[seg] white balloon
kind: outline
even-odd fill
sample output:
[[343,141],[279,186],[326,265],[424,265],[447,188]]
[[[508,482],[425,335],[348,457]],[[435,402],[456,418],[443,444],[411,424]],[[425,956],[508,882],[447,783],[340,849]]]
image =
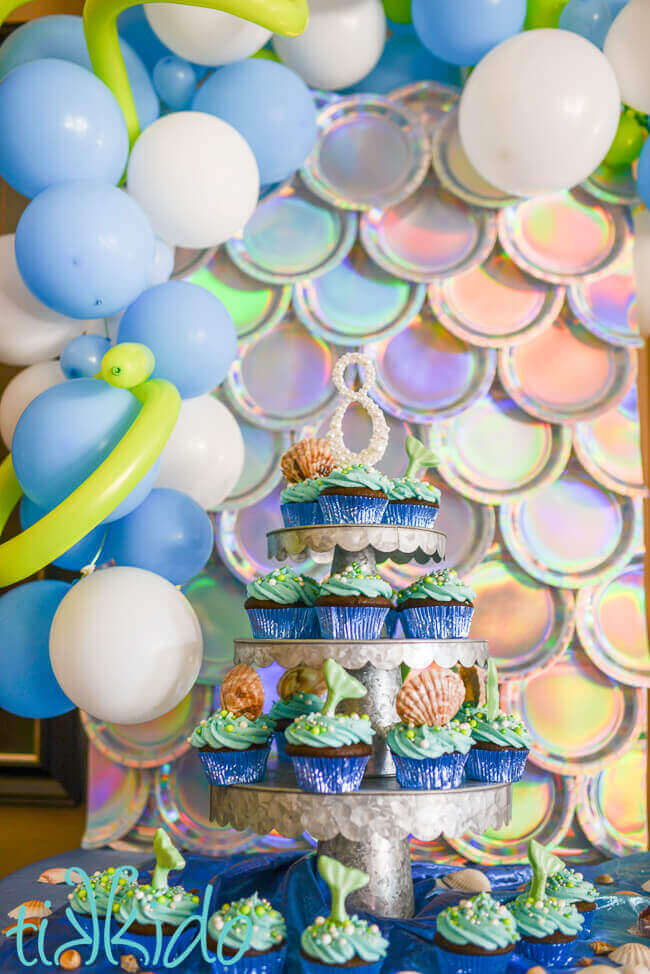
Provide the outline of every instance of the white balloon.
[[636,211],[634,215],[633,264],[637,305],[637,318],[640,333],[645,336],[650,336],[650,211],[644,209]]
[[130,156],[127,172],[128,190],[146,212],[157,235],[171,245],[196,249],[220,244],[241,230],[255,209],[259,192],[259,173],[254,155],[248,144],[238,132],[224,121],[208,114],[190,111],[169,114],[154,122],[137,139]]
[[645,0],[630,0],[617,15],[607,34],[604,47],[604,54],[612,66],[619,84],[622,101],[634,109],[646,113],[650,112],[650,60],[647,54],[650,46],[650,4]]
[[273,47],[283,62],[303,78],[310,87],[334,90],[349,87],[364,78],[376,65],[384,48],[386,36],[386,18],[381,0],[309,0],[309,22],[303,33],[296,37],[273,36]]
[[149,286],[154,286],[166,282],[170,279],[174,266],[174,249],[162,239],[156,237],[155,242],[154,259],[149,281]]
[[203,646],[201,627],[193,608],[179,589],[157,574],[133,567],[114,567],[93,572],[71,587],[57,609],[50,631],[50,658],[57,681],[74,703],[97,719],[124,724],[142,723],[167,713],[185,697],[196,681],[202,660]]
[[68,341],[90,328],[93,322],[69,318],[51,310],[34,297],[24,284],[17,267],[14,250],[14,234],[0,235],[0,362],[12,365],[29,365],[58,356]]
[[157,486],[171,488],[187,493],[202,506],[208,510],[213,510],[230,494],[240,477],[244,461],[244,444],[242,434],[235,417],[222,403],[209,394],[181,401],[180,417],[162,453]]
[[478,64],[468,79],[460,99],[459,118],[460,139],[469,161],[483,178],[505,192],[525,196],[557,192],[580,183],[596,169],[609,149],[617,129],[620,112],[620,95],[614,71],[604,55],[592,44],[578,34],[556,29],[541,29],[523,32],[507,39],[489,52]]
[[180,5],[173,3],[145,3],[144,10],[149,24],[160,40],[177,55],[196,64],[211,66],[221,65],[249,57],[263,47],[271,36],[271,32],[257,25],[230,14],[205,8]]
[[6,387],[0,399],[0,435],[8,450],[11,450],[11,443],[17,422],[27,406],[41,393],[47,389],[63,381],[65,377],[60,368],[58,361],[46,361],[37,363],[26,368],[13,377]]

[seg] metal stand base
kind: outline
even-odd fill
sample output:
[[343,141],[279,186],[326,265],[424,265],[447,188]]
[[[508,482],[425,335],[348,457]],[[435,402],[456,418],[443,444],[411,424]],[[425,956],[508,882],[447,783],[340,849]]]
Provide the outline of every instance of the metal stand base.
[[374,777],[395,774],[394,762],[386,742],[386,735],[390,726],[399,720],[395,709],[395,700],[401,685],[401,672],[399,667],[389,670],[383,670],[369,664],[359,669],[351,669],[347,671],[367,688],[367,695],[359,700],[343,701],[339,712],[352,712],[357,711],[368,714],[375,733],[373,740],[373,753],[366,768],[366,777]]
[[370,878],[368,885],[348,897],[348,908],[379,916],[407,918],[414,916],[414,898],[408,838],[387,839],[377,834],[369,834],[368,839],[360,842],[351,841],[339,835],[333,839],[318,842],[318,854],[325,854],[345,864],[366,871]]

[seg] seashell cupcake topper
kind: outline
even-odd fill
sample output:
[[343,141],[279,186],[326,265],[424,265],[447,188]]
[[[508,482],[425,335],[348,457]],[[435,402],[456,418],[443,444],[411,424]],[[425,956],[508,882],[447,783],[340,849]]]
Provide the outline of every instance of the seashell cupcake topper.
[[324,438],[299,440],[285,452],[281,459],[281,470],[289,483],[297,483],[307,479],[327,476],[334,469],[334,461],[328,440]]
[[[384,456],[388,443],[389,430],[382,409],[368,396],[368,390],[375,383],[376,374],[373,362],[367,355],[359,352],[349,352],[340,357],[333,368],[332,380],[342,397],[333,415],[327,437],[336,468],[342,468],[357,464],[372,467]],[[353,402],[357,402],[367,413],[372,423],[372,432],[369,445],[358,453],[353,452],[345,446],[342,428],[344,414]],[[360,389],[355,391],[345,382],[345,369],[353,363],[361,366],[364,376]]]
[[253,668],[245,664],[238,664],[229,671],[222,682],[220,689],[220,700],[222,708],[236,716],[245,716],[253,720],[261,715],[264,703],[264,692],[261,679]]
[[460,677],[450,669],[439,668],[422,671],[407,678],[397,695],[395,705],[398,714],[403,723],[413,726],[438,726],[447,724],[456,714],[464,701],[465,687]]
[[286,700],[298,692],[311,693],[320,696],[326,691],[327,687],[322,670],[311,667],[302,663],[285,672],[278,682],[277,689],[281,699]]
[[326,699],[322,711],[324,715],[333,716],[339,703],[346,699],[359,699],[366,696],[367,690],[360,681],[349,675],[341,665],[331,658],[323,664],[323,671],[328,690]]

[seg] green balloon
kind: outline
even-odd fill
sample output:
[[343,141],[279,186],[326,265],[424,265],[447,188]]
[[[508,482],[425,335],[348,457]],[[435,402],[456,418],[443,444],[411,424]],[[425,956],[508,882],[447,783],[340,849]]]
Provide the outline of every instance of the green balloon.
[[629,108],[622,111],[620,118],[618,128],[611,146],[603,161],[604,165],[612,169],[620,168],[631,165],[634,160],[638,158],[648,133],[646,128],[635,111]]
[[569,0],[528,0],[526,17],[523,29],[558,28],[560,15]]
[[383,0],[383,4],[386,15],[389,19],[395,23],[402,24],[409,24],[412,22],[411,9],[411,0]]

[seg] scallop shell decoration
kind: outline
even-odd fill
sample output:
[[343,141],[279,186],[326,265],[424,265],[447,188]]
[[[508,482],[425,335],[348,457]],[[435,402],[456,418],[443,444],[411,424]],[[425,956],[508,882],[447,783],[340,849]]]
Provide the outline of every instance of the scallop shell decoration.
[[398,715],[404,723],[413,726],[430,725],[434,726],[447,724],[457,713],[465,698],[465,687],[460,677],[450,669],[439,668],[434,670],[425,670],[417,674],[409,676],[398,693],[395,704]]
[[490,881],[484,873],[476,869],[469,868],[463,869],[447,874],[439,879],[439,885],[445,888],[457,890],[470,893],[478,893],[484,891],[489,891],[492,889]]
[[327,476],[334,469],[334,461],[327,438],[315,438],[302,440],[296,443],[285,452],[281,459],[281,469],[287,480],[291,483],[296,483],[307,479]]
[[42,919],[51,915],[52,911],[42,900],[33,899],[24,902],[16,907],[7,914],[11,919],[18,919],[19,911],[25,906],[25,918],[30,919],[37,918]]
[[253,668],[245,664],[238,664],[229,671],[221,684],[220,693],[221,706],[235,716],[245,716],[251,719],[255,719],[261,715],[264,703],[264,692],[261,679]]
[[[66,875],[68,872],[68,867],[53,867],[44,871],[38,878],[38,883],[45,883],[51,885],[56,885],[66,883]],[[70,877],[71,882],[77,884],[82,882],[82,877],[77,871],[71,870]]]
[[629,942],[618,947],[609,954],[609,959],[620,965],[627,966],[634,966],[641,965],[646,967],[650,967],[650,948],[642,944],[635,942]]
[[328,689],[321,669],[314,668],[304,664],[300,664],[284,672],[277,685],[277,691],[284,701],[299,692],[321,695]]
[[465,667],[460,665],[458,671],[465,687],[465,697],[464,702],[475,705],[482,705],[486,704],[486,695],[487,673],[485,669],[474,666],[470,667]]

